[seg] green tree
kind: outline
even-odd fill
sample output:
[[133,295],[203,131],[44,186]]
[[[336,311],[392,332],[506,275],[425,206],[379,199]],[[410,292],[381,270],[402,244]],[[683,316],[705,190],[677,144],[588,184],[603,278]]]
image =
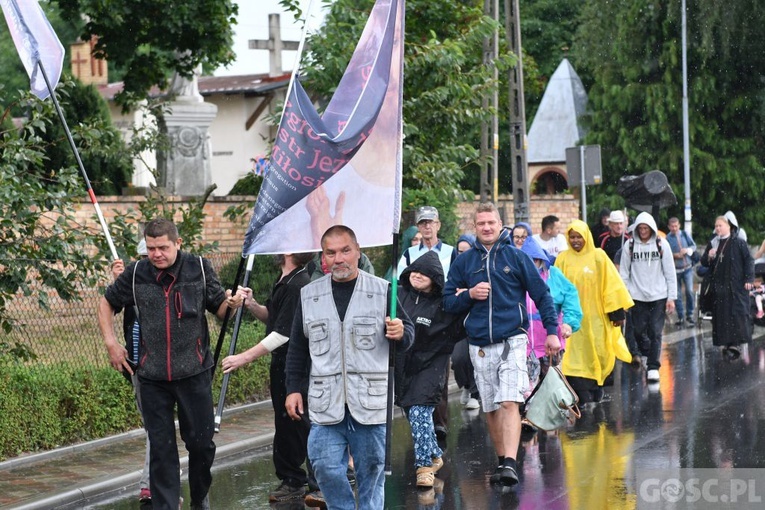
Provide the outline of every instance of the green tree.
[[90,40],[93,35],[99,37],[94,54],[124,69],[124,88],[115,98],[118,104],[129,106],[146,97],[152,86],[165,87],[169,72],[176,71],[185,76],[191,76],[199,64],[212,68],[230,63],[235,58],[231,48],[237,6],[230,0],[200,0],[181,2],[174,0],[56,0],[65,19],[74,22],[84,17],[88,20],[81,34],[82,40]]
[[[615,185],[619,177],[659,169],[666,173],[681,204],[666,213],[682,217],[683,176],[682,129],[682,83],[680,33],[680,4],[663,2],[590,0],[584,8],[573,52],[584,76],[591,76],[590,107],[592,114],[586,143],[600,144],[602,148],[605,185],[593,191],[592,211],[599,208],[605,196],[615,196]],[[689,114],[690,120],[691,176],[694,218],[703,228],[711,228],[715,216],[731,209],[750,232],[761,229],[758,209],[743,206],[759,200],[765,190],[765,142],[764,132],[765,92],[761,74],[764,56],[753,48],[762,43],[761,28],[765,15],[753,1],[719,4],[711,0],[690,0],[688,4]]]
[[525,57],[532,60],[538,69],[536,75],[527,72],[532,64],[524,59],[524,86],[527,124],[530,126],[550,77],[571,48],[579,21],[579,13],[583,4],[582,0],[523,0],[519,3],[521,17],[522,47]]
[[[133,171],[133,153],[125,142],[119,130],[113,126],[107,104],[93,85],[85,86],[77,80],[59,88],[57,94],[67,123],[70,127],[75,143],[94,190],[97,195],[120,195],[123,187],[130,181]],[[76,165],[76,161],[63,127],[60,122],[56,122],[39,136],[47,143],[45,171],[54,171],[59,168]],[[83,132],[89,130],[89,135]]]
[[[21,130],[3,121],[0,136],[0,253],[0,328],[7,333],[14,325],[8,314],[7,306],[17,293],[36,296],[40,306],[45,307],[52,291],[65,300],[78,299],[76,281],[94,284],[98,275],[103,274],[103,260],[92,256],[93,239],[98,233],[89,231],[76,222],[72,205],[72,197],[83,195],[83,184],[75,167],[64,167],[53,170],[47,167],[47,143],[42,136],[57,121],[50,101],[43,102],[27,93],[18,103],[29,115]],[[6,345],[4,341],[0,343],[0,357],[10,352],[16,358],[26,356],[22,345]],[[5,108],[4,119],[9,117],[11,109]]]

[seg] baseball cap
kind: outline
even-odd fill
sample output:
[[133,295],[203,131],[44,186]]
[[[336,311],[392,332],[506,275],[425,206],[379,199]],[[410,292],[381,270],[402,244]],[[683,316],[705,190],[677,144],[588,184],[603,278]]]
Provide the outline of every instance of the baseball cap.
[[432,220],[439,220],[439,214],[436,208],[431,206],[422,206],[417,210],[415,218],[415,223],[420,223],[421,221]]
[[615,223],[623,223],[625,222],[625,218],[623,212],[619,210],[615,210],[610,213],[608,220],[608,222]]
[[146,243],[145,239],[141,239],[137,246],[137,254],[140,256],[147,256],[148,254]]

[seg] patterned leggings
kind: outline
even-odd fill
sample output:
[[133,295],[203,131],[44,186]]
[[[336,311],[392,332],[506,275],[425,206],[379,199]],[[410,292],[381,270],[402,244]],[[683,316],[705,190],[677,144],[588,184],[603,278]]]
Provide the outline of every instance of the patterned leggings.
[[441,457],[443,452],[438,445],[435,433],[432,416],[436,406],[423,406],[415,405],[406,410],[407,417],[409,421],[414,444],[415,462],[415,467],[431,466],[433,458]]

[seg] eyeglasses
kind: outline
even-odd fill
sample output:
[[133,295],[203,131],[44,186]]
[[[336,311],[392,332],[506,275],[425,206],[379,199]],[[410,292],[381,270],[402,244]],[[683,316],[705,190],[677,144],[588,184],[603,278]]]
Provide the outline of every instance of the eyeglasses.
[[521,241],[525,240],[528,236],[524,235],[525,236],[515,236],[514,234],[513,239],[513,240],[517,241]]

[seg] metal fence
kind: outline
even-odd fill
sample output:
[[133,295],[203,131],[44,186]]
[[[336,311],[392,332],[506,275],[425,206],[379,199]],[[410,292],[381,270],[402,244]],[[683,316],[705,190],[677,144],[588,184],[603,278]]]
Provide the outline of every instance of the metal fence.
[[[18,343],[29,349],[35,356],[28,364],[68,364],[77,368],[108,367],[108,358],[99,329],[97,318],[97,303],[110,281],[105,278],[97,287],[91,288],[81,284],[79,290],[80,299],[76,301],[67,301],[57,296],[55,292],[51,292],[48,307],[43,309],[38,303],[36,296],[18,296],[8,303],[8,313],[15,326],[5,340],[12,345]],[[232,284],[240,254],[215,254],[206,255],[222,280],[223,285],[227,287]],[[219,321],[212,318],[209,322],[212,342],[216,342],[220,329]],[[123,338],[121,320],[116,320],[115,325],[117,338]],[[231,274],[228,280],[222,275]],[[233,271],[229,268],[234,264]]]

